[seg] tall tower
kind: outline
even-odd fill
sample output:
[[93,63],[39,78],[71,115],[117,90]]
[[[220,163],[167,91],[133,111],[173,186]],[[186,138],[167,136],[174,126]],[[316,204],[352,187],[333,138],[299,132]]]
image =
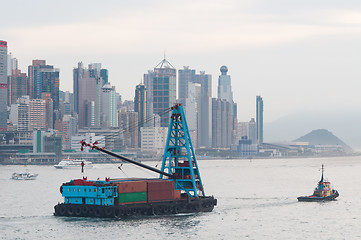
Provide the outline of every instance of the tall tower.
[[75,113],[79,114],[79,79],[83,78],[84,74],[84,71],[82,62],[79,62],[78,65],[78,67],[73,69],[73,84],[74,102],[74,111]]
[[103,119],[103,126],[108,127],[118,127],[118,118],[117,105],[115,88],[111,86],[109,82],[102,87],[102,109],[101,107]]
[[209,74],[205,74],[205,72],[201,70],[200,75],[196,74],[196,82],[201,84],[201,91],[200,108],[200,112],[198,115],[200,119],[199,134],[199,146],[208,147],[212,147],[212,76]]
[[[73,71],[74,105],[74,112],[78,113],[79,119],[79,128],[90,127],[99,127],[101,123],[100,123],[102,96],[102,89],[104,80],[101,76],[101,63],[93,63],[88,65],[88,69],[84,69],[81,61]],[[103,71],[103,76],[107,77],[107,71]]]
[[95,106],[96,96],[95,92],[96,86],[96,80],[94,77],[90,77],[88,72],[87,72],[79,79],[78,86],[78,106],[79,128],[90,127],[95,126]]
[[154,71],[152,70],[148,70],[148,73],[144,74],[143,76],[143,80],[145,87],[147,91],[147,112],[147,116],[153,116],[153,87]]
[[1,41],[0,39],[0,131],[6,131],[7,129],[7,104],[8,94],[7,77],[8,73],[7,72],[7,42],[5,41]]
[[178,70],[178,97],[179,103],[183,104],[185,107],[186,103],[186,99],[188,98],[188,94],[189,90],[188,91],[189,85],[190,83],[194,83],[195,81],[195,70],[191,69],[189,69],[189,66],[184,66],[183,69]]
[[228,69],[226,66],[222,66],[220,69],[221,73],[218,80],[218,99],[226,100],[231,103],[233,103],[233,94],[231,84],[231,79],[230,75],[227,75]]
[[108,80],[108,70],[106,69],[101,69],[100,71],[100,75],[103,81],[103,87],[106,83],[110,82]]
[[233,101],[233,94],[231,84],[231,76],[227,75],[228,69],[225,65],[220,68],[221,74],[218,80],[218,99],[212,101],[212,122],[213,127],[212,138],[212,146],[215,147],[229,148],[233,144],[236,142],[237,117],[236,114],[237,112],[236,105]]
[[148,117],[147,114],[147,91],[144,84],[138,84],[136,87],[135,91],[134,104],[134,111],[139,113],[138,114],[139,123],[138,127],[144,127],[145,123],[146,125],[147,117]]
[[9,96],[9,103],[8,101],[9,106],[16,103],[16,99],[17,99],[23,96],[28,95],[28,88],[27,90],[28,83],[28,79],[25,73],[20,73],[22,72],[18,69],[14,69],[16,70],[12,70],[12,72],[10,76],[9,77],[8,86],[9,92],[8,90]]
[[41,98],[43,92],[44,93],[49,93],[51,94],[51,98],[53,101],[53,109],[55,110],[59,109],[59,69],[57,69],[50,65],[44,65],[39,67],[38,74],[38,80],[37,82],[41,84],[37,86],[38,91],[36,97],[37,98]]
[[40,66],[44,66],[46,65],[46,61],[44,60],[33,60],[32,63],[32,65],[28,66],[29,87],[30,94],[30,99],[39,98],[41,97],[41,82],[39,76],[38,78],[38,74],[40,67]]
[[46,130],[49,129],[53,129],[54,127],[54,122],[53,117],[54,119],[53,105],[53,101],[50,93],[45,93],[45,92],[41,94],[42,98],[45,102],[46,114]]
[[160,115],[161,119],[161,127],[165,127],[169,126],[170,111],[166,112],[168,110],[176,103],[176,70],[165,58],[154,68],[153,89],[153,110],[154,114]]
[[257,138],[258,144],[262,144],[263,142],[263,100],[261,96],[257,96],[256,99],[256,115],[257,133]]

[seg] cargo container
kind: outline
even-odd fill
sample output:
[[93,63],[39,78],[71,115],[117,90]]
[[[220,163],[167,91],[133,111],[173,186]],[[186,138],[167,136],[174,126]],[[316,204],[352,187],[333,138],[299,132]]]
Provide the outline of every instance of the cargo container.
[[118,199],[118,203],[136,202],[146,202],[147,200],[147,192],[129,192],[125,193],[119,193],[118,196],[117,201]]

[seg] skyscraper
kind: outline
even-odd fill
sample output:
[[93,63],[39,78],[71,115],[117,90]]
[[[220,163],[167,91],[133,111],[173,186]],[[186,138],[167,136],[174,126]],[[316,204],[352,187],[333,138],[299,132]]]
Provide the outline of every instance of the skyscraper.
[[[216,133],[216,135],[212,135],[212,147],[220,147],[227,148],[236,143],[237,121],[237,115],[236,117],[237,109],[237,105],[233,101],[233,94],[231,84],[231,76],[227,75],[228,69],[225,65],[220,68],[221,74],[218,80],[218,97],[217,101],[213,100],[212,105],[216,104],[212,108],[212,121],[216,121],[216,123],[212,123],[213,128],[213,133]],[[218,133],[219,130],[215,130],[215,126],[222,129],[222,133]]]
[[79,79],[83,78],[84,74],[84,71],[82,62],[79,62],[78,65],[78,67],[73,69],[73,85],[74,103],[74,112],[78,114],[79,114]]
[[40,66],[38,74],[38,79],[39,77],[41,83],[39,96],[35,97],[37,98],[41,98],[41,94],[44,93],[49,93],[51,94],[51,98],[53,101],[53,109],[58,111],[59,107],[59,83],[60,85],[59,78],[59,69],[57,69],[50,65],[46,65],[44,66]]
[[262,144],[263,142],[263,100],[261,96],[257,96],[256,99],[256,115],[257,133],[257,138],[258,144]]
[[195,76],[196,80],[194,81],[201,84],[201,91],[200,108],[200,112],[198,115],[200,119],[199,134],[199,146],[208,147],[212,147],[212,77],[210,74],[206,74],[202,70],[199,75],[197,73]]
[[12,57],[12,53],[11,52],[8,54],[7,63],[7,75],[9,76],[12,74],[12,70],[18,69],[18,63],[17,59]]
[[249,138],[252,142],[252,144],[257,144],[257,128],[256,123],[254,119],[255,118],[251,118],[251,119],[248,124],[248,140]]
[[231,144],[232,136],[232,119],[233,119],[231,107],[232,108],[231,103],[226,100],[213,98],[212,101],[212,147],[217,148],[229,148]]
[[201,104],[200,105],[201,95],[201,86],[199,83],[189,82],[188,85],[188,96],[185,100],[185,115],[187,119],[187,123],[190,133],[192,140],[193,146],[197,149],[201,134],[200,133],[200,116],[199,116]]
[[103,81],[103,87],[107,82],[108,84],[108,70],[106,69],[101,69],[100,71],[100,75]]
[[55,68],[51,65],[46,65],[46,60],[33,60],[31,65],[28,68],[29,83],[30,93],[30,99],[40,99],[43,92],[50,93],[53,101],[53,110],[59,110],[59,87],[60,83],[59,74],[59,69]]
[[79,121],[79,128],[90,127],[100,127],[101,116],[102,90],[104,79],[103,81],[102,75],[107,78],[107,71],[102,71],[101,67],[101,63],[93,63],[88,65],[88,69],[84,69],[82,62],[78,63],[78,67],[73,69],[73,79],[74,101],[74,112],[78,113]]
[[153,116],[153,87],[154,71],[149,69],[147,74],[144,74],[143,79],[144,84],[147,91],[147,116]]
[[39,98],[41,97],[41,82],[39,76],[38,78],[38,74],[40,67],[40,66],[44,66],[46,65],[46,61],[44,60],[33,60],[32,63],[32,65],[28,66],[29,87],[30,94],[29,92],[30,99]]
[[148,116],[147,115],[147,106],[148,108],[147,99],[147,91],[144,84],[138,84],[136,87],[135,91],[134,104],[134,111],[139,113],[138,114],[139,124],[139,128],[145,126],[147,121]]
[[169,125],[170,112],[165,112],[176,103],[176,70],[165,58],[154,68],[153,89],[153,113],[160,115],[161,119],[161,127],[168,127]]
[[226,100],[231,103],[233,103],[233,94],[231,84],[231,78],[228,74],[227,76],[228,69],[226,66],[222,66],[220,69],[221,73],[218,80],[218,99],[222,99]]
[[102,126],[107,127],[118,127],[118,119],[117,102],[115,88],[111,86],[109,82],[107,82],[102,88],[102,105],[101,110],[103,118],[102,117],[103,122]]
[[189,69],[189,66],[184,66],[183,69],[179,69],[178,72],[178,101],[185,106],[186,106],[186,100],[188,97],[188,87],[190,83],[194,83],[195,81],[195,70],[193,69]]
[[22,72],[18,69],[14,69],[16,70],[12,70],[12,74],[8,77],[8,88],[9,100],[8,102],[9,106],[12,104],[16,103],[16,99],[17,99],[23,96],[28,95],[28,88],[27,90],[28,83],[28,79],[25,73],[20,73]]
[[95,91],[96,87],[96,80],[94,77],[90,77],[88,72],[86,72],[83,77],[80,78],[78,82],[78,110],[79,128],[90,127],[95,126],[95,107],[96,95]]
[[5,41],[1,41],[0,39],[0,131],[6,131],[7,129],[7,106],[8,92],[7,77],[8,73],[7,72],[7,42]]
[[45,100],[41,99],[30,99],[29,104],[29,130],[31,131],[35,129],[40,130],[45,130],[46,128],[46,105]]
[[45,101],[46,115],[46,129],[44,130],[53,129],[54,127],[54,118],[53,105],[53,101],[50,93],[43,92],[41,96],[42,96],[41,99],[43,99]]

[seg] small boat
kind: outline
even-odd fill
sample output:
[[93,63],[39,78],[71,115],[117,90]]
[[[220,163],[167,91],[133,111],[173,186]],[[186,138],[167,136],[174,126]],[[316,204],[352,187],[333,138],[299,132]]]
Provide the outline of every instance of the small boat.
[[20,173],[14,172],[12,175],[11,179],[18,180],[35,180],[38,175],[39,174],[32,174],[28,172],[22,172]]
[[328,201],[335,200],[339,195],[338,191],[332,188],[330,181],[324,180],[323,174],[324,168],[322,163],[322,174],[321,179],[318,184],[314,191],[313,195],[307,196],[301,196],[297,198],[299,202],[300,201],[306,201],[310,202],[319,201]]
[[84,168],[91,168],[93,167],[92,162],[78,159],[71,159],[67,158],[69,159],[64,159],[61,161],[56,165],[53,166],[58,169],[76,168],[80,168],[82,167],[82,163],[84,163]]

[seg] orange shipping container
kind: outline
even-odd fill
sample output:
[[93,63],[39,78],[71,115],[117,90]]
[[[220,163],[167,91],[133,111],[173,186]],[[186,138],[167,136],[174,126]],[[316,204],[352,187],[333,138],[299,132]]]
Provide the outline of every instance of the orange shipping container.
[[141,192],[146,192],[147,190],[147,182],[145,181],[127,181],[123,182],[117,182],[113,183],[117,186],[117,189],[118,193],[122,193]]
[[152,191],[147,193],[147,199],[149,202],[153,202],[167,200],[174,200],[174,190],[166,190],[164,191]]
[[148,186],[148,192],[159,191],[169,191],[173,192],[175,187],[174,186],[174,181],[171,181],[159,179],[154,179],[156,180],[147,180]]

